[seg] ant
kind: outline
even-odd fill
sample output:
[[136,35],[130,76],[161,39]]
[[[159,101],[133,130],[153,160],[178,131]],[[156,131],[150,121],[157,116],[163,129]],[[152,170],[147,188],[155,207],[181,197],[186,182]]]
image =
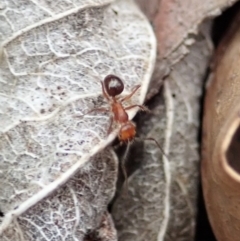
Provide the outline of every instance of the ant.
[[[111,112],[112,114],[108,131],[108,134],[110,134],[112,128],[113,122],[120,124],[120,129],[118,133],[118,137],[120,144],[132,142],[136,137],[136,125],[130,120],[128,115],[127,110],[138,107],[143,111],[149,111],[145,106],[141,105],[137,105],[137,104],[126,107],[123,106],[123,102],[130,100],[132,96],[136,93],[141,86],[139,85],[135,86],[131,93],[126,96],[121,98],[120,95],[124,89],[124,85],[122,80],[118,76],[112,75],[107,75],[101,83],[102,87],[102,93],[105,98],[111,106]],[[129,149],[129,146],[128,146],[124,157],[122,162],[122,170],[126,181],[127,179],[127,175],[126,171],[124,167],[124,158],[125,160]],[[143,140],[149,140],[154,141],[163,154],[165,155],[163,150],[157,141],[153,138],[146,138]],[[101,108],[101,111],[108,111],[104,108]]]
[[[125,107],[123,105],[124,102],[131,99],[133,95],[137,92],[141,85],[135,86],[131,93],[124,97],[120,96],[124,89],[124,85],[122,80],[118,76],[112,75],[107,75],[101,83],[102,89],[102,93],[104,97],[108,102],[111,108],[111,113],[112,113],[110,121],[110,125],[107,134],[110,135],[112,128],[113,122],[120,124],[120,129],[118,133],[118,137],[120,144],[125,143],[129,143],[138,138],[136,136],[136,125],[130,120],[128,115],[127,110],[138,107],[143,111],[149,111],[145,106],[136,104]],[[125,180],[127,180],[127,174],[125,169],[124,162],[129,151],[129,146],[128,144],[125,154],[121,163],[121,166]],[[146,138],[143,140],[149,140],[154,141],[163,154],[166,156],[163,150],[157,141],[153,138]],[[89,113],[95,111],[109,111],[109,109],[103,108],[98,108],[96,109],[92,109]]]
[[126,107],[123,106],[123,102],[129,100],[137,91],[140,87],[140,85],[137,85],[130,94],[123,98],[119,98],[119,95],[123,92],[124,88],[124,84],[120,78],[114,75],[109,75],[107,76],[106,76],[103,82],[101,81],[103,95],[110,105],[112,114],[108,134],[111,132],[113,122],[119,123],[121,127],[119,131],[118,136],[120,143],[124,143],[132,141],[135,138],[136,134],[136,127],[134,123],[130,120],[128,115],[126,111],[136,107],[138,107],[144,111],[148,111],[148,110],[145,106],[141,105],[133,105]]
[[[137,105],[137,104],[126,107],[123,106],[123,102],[129,100],[137,91],[142,85],[135,86],[131,93],[123,98],[119,98],[124,89],[124,85],[122,80],[118,77],[114,75],[107,75],[101,83],[102,87],[102,93],[105,98],[109,103],[111,107],[111,111],[112,115],[108,132],[108,134],[111,132],[113,121],[120,124],[120,129],[118,133],[118,136],[120,143],[127,143],[133,141],[136,137],[136,125],[128,118],[127,110],[138,107],[143,111],[150,111],[143,105]],[[150,140],[154,141],[163,153],[164,154],[163,150],[158,143],[154,138],[145,138],[145,140]],[[108,111],[104,108],[101,108],[101,111]]]

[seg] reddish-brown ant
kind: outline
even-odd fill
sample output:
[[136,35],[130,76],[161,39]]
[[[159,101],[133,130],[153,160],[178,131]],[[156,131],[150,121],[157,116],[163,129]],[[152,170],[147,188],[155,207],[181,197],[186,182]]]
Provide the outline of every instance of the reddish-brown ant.
[[[123,105],[124,102],[131,99],[131,98],[137,91],[141,86],[139,85],[135,86],[131,93],[124,97],[120,96],[124,89],[124,85],[122,80],[118,76],[112,75],[107,75],[101,83],[102,87],[102,93],[105,98],[111,106],[111,112],[112,116],[111,117],[109,129],[107,134],[110,134],[112,127],[114,122],[120,125],[120,129],[118,133],[118,137],[121,145],[123,143],[128,143],[136,139],[136,126],[129,118],[127,111],[133,108],[137,107],[144,111],[149,111],[145,106],[136,104],[125,107]],[[121,163],[123,173],[126,181],[127,179],[127,175],[124,164],[127,154],[129,150],[129,144],[125,153],[125,154]],[[163,154],[166,156],[162,148],[154,138],[143,138],[146,140],[154,141]],[[97,108],[87,112],[89,113],[95,111],[109,111],[109,109],[103,108]]]
[[[118,133],[118,136],[120,143],[126,143],[130,142],[136,138],[136,127],[134,123],[130,120],[128,115],[127,110],[137,107],[144,111],[149,111],[146,107],[142,105],[137,105],[137,104],[126,107],[123,106],[123,102],[131,99],[131,98],[137,91],[140,87],[140,85],[135,86],[131,93],[124,97],[118,96],[123,92],[124,88],[124,84],[120,78],[114,75],[109,75],[105,77],[103,82],[101,81],[103,95],[109,103],[111,107],[111,114],[112,112],[111,123],[108,131],[108,135],[111,131],[113,122],[120,124],[120,129]],[[158,143],[154,138],[145,138],[145,140],[149,140],[154,141],[164,155],[165,155],[161,147]],[[127,175],[124,166],[124,161],[122,161],[122,168],[126,181],[127,179]],[[126,154],[123,160],[125,159],[128,151],[129,145],[125,154]]]
[[124,84],[120,78],[114,75],[109,75],[107,76],[106,76],[103,82],[101,81],[102,88],[102,92],[104,96],[110,104],[111,106],[111,112],[113,116],[111,118],[111,122],[108,133],[110,132],[112,127],[113,121],[120,124],[120,129],[118,135],[120,142],[127,142],[131,141],[135,138],[136,132],[136,128],[135,124],[131,121],[129,119],[127,112],[127,110],[137,107],[145,111],[148,109],[142,105],[133,105],[126,107],[123,106],[123,102],[129,100],[136,92],[140,87],[140,85],[137,85],[130,94],[122,98],[119,98],[119,95],[123,92],[124,88]]
[[[112,112],[111,123],[109,128],[108,135],[110,132],[112,127],[113,121],[120,124],[120,129],[118,135],[120,142],[124,143],[129,142],[135,139],[136,133],[136,127],[134,123],[129,119],[127,111],[133,108],[138,107],[144,111],[149,111],[146,107],[142,105],[137,105],[137,104],[126,107],[123,106],[123,102],[129,100],[137,91],[140,87],[140,85],[135,86],[130,94],[122,98],[121,99],[119,95],[123,92],[124,88],[124,84],[120,78],[114,75],[109,75],[105,77],[103,82],[101,81],[103,95],[110,104],[111,106],[111,114]],[[150,140],[154,141],[163,153],[164,154],[162,149],[158,143],[154,138],[147,138],[144,140]],[[105,111],[107,109],[100,109]]]

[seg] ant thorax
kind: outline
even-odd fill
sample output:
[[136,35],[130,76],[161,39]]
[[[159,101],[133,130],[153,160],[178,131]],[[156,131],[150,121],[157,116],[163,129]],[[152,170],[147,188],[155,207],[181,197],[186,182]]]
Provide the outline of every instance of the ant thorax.
[[113,117],[115,122],[120,123],[126,123],[129,119],[128,115],[121,103],[115,102],[113,102],[111,107],[112,109]]

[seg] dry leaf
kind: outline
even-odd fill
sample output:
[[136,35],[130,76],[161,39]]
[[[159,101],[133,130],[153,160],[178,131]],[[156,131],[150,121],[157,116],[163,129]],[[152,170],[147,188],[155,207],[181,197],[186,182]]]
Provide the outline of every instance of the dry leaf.
[[240,95],[239,52],[240,30],[239,26],[240,20],[240,15],[238,11],[238,15],[234,20],[231,27],[218,48],[214,61],[214,67],[208,88],[205,101],[204,114],[202,162],[202,177],[204,196],[208,213],[213,230],[216,236],[219,241],[238,241],[240,236],[240,219],[239,202],[240,198],[239,191],[240,186],[239,143],[240,109]]
[[[145,148],[141,146],[133,147],[134,150],[130,152],[129,163],[129,175],[132,174],[129,180],[129,197],[120,196],[114,204],[113,213],[116,226],[119,231],[119,240],[175,240],[194,240],[194,236],[196,217],[196,199],[198,195],[199,152],[199,142],[198,137],[200,112],[200,99],[202,95],[202,87],[212,50],[212,44],[209,33],[212,23],[200,24],[207,18],[216,16],[225,8],[231,5],[235,1],[208,1],[203,5],[196,1],[187,2],[179,1],[153,1],[152,4],[139,0],[151,19],[158,37],[158,44],[159,54],[148,98],[150,98],[159,91],[159,87],[164,79],[165,93],[168,89],[174,95],[168,94],[169,98],[162,99],[160,96],[153,100],[153,106],[156,113],[153,117],[149,115],[138,123],[141,127],[139,133],[144,137],[155,137],[164,148],[164,152],[168,154],[169,158],[161,157],[160,151],[154,144]],[[168,106],[173,101],[173,110]],[[166,103],[165,107],[162,102]]]
[[198,31],[200,24],[207,18],[212,18],[220,14],[221,14],[222,10],[234,4],[238,0],[208,0],[204,1],[204,5],[201,1],[195,0],[187,0],[183,1],[177,0],[162,0],[160,1],[154,0],[152,4],[148,4],[145,0],[138,0],[142,8],[152,22],[154,26],[158,41],[159,45],[158,44],[159,56],[162,58],[168,58],[172,57],[171,61],[176,62],[178,55],[188,50],[183,44],[184,41],[190,45],[190,40],[194,41],[194,38],[191,38],[191,34],[194,36]]
[[[1,221],[0,232],[1,240],[54,240],[67,239],[82,240],[87,235],[96,235],[93,233],[104,233],[116,239],[111,221],[106,212],[106,207],[114,193],[117,174],[117,163],[114,154],[107,151],[90,160],[93,155],[99,152],[116,137],[117,129],[107,137],[107,128],[109,124],[109,113],[90,114],[80,118],[75,116],[82,115],[93,108],[106,105],[102,97],[100,81],[109,73],[119,75],[124,81],[127,94],[137,83],[142,85],[140,92],[133,101],[139,104],[143,102],[154,64],[156,48],[155,39],[150,26],[133,2],[121,0],[109,6],[112,1],[101,0],[78,1],[41,1],[37,2],[21,1],[16,2],[6,1],[2,2],[0,8],[0,34],[1,58],[0,81],[0,124],[1,128],[0,143],[0,209],[4,216]],[[109,232],[105,232],[105,227],[110,228]],[[129,112],[132,117],[136,111]]]
[[[196,215],[196,202],[198,186],[199,154],[198,136],[200,99],[202,92],[202,85],[209,58],[212,50],[208,45],[209,37],[199,34],[196,38],[196,43],[189,50],[189,54],[180,62],[176,65],[164,83],[164,99],[161,93],[153,99],[152,108],[153,116],[149,115],[139,121],[139,131],[142,137],[153,137],[160,143],[164,150],[165,157],[153,142],[147,141],[144,142],[144,147],[139,147],[134,159],[130,155],[129,162],[133,165],[139,165],[133,173],[129,179],[129,189],[128,196],[121,195],[114,205],[113,216],[116,226],[119,232],[119,241],[130,241],[134,240],[143,241],[147,240],[170,241],[175,241],[194,240],[194,236]],[[205,27],[209,29],[209,22]]]
[[[16,213],[19,217],[13,219],[8,228],[2,233],[1,240],[5,241],[14,240],[24,241],[29,240],[52,240],[56,241],[61,240],[83,240],[89,235],[95,236],[98,231],[105,222],[106,211],[106,207],[112,198],[114,193],[117,174],[118,160],[114,153],[109,151],[98,154],[88,161],[73,178],[70,179],[63,187],[59,187],[45,198],[45,199],[38,201],[36,205],[30,208],[20,215],[17,208]],[[109,228],[108,232],[113,233],[111,241],[116,240],[116,232],[114,227],[110,218],[108,216]],[[103,240],[107,240],[106,236]]]
[[[189,49],[194,43],[196,39],[195,36],[198,35],[199,28],[206,19],[211,19],[221,14],[224,9],[234,4],[238,0],[205,0],[204,2],[197,0],[152,0],[150,5],[146,0],[137,0],[142,8],[149,18],[155,31],[158,42],[158,59],[148,94],[148,98],[149,98],[156,94],[162,84],[162,80],[167,76],[168,76],[175,64],[182,60],[183,57],[189,53]],[[206,43],[211,45],[211,42]]]

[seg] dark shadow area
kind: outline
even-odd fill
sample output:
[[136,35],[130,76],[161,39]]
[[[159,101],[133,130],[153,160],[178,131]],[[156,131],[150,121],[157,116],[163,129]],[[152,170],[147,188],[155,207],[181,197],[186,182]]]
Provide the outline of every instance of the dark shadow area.
[[124,144],[119,146],[119,142],[114,142],[116,143],[115,148],[116,146],[115,150],[119,159],[119,166],[118,170],[119,170],[117,182],[117,187],[115,195],[109,206],[109,211],[111,211],[112,206],[116,199],[117,199],[122,195],[127,195],[128,189],[127,185],[127,181],[124,175],[124,171],[126,173],[127,177],[131,176],[138,168],[140,168],[142,162],[143,150],[144,150],[143,146],[143,142],[134,141],[133,143]]
[[215,238],[212,230],[207,216],[205,205],[202,191],[202,187],[201,184],[199,188],[198,207],[198,215],[196,229],[196,236],[195,240],[198,241],[217,241],[216,238]]
[[240,173],[240,125],[234,134],[232,139],[226,154],[227,158],[227,160],[229,164],[236,172]]
[[232,22],[233,19],[240,8],[240,1],[233,5],[233,6],[222,13],[222,15],[221,15],[214,20],[212,32],[212,39],[215,46],[216,47],[217,47],[220,41],[221,41]]

